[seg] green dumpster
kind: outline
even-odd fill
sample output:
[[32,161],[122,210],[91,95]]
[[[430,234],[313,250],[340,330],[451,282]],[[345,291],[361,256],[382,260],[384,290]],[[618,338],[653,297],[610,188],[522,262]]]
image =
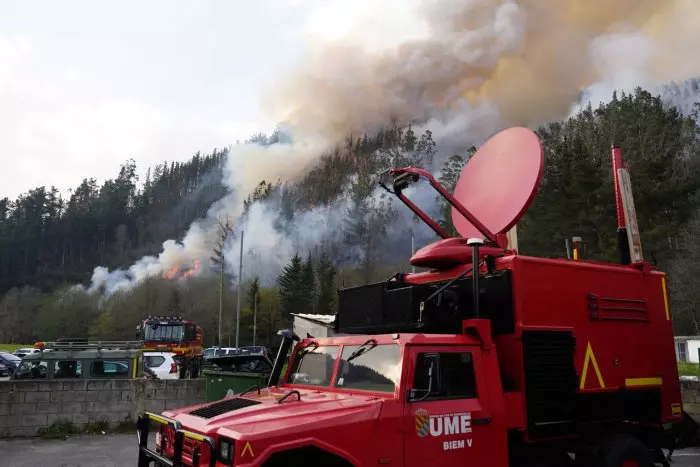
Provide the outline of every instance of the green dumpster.
[[236,354],[218,357],[213,357],[209,359],[203,373],[205,380],[206,402],[212,402],[235,394],[239,394],[254,386],[262,388],[267,386],[272,368],[272,363],[265,355],[249,354]]

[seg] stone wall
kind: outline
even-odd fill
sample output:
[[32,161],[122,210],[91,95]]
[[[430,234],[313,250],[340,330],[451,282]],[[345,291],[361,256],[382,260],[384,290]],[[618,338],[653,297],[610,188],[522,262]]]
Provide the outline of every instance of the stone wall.
[[682,398],[685,411],[697,417],[700,417],[700,382],[694,381],[681,381],[680,385],[681,387]]
[[196,404],[205,402],[205,383],[204,379],[186,380],[116,380],[45,381],[0,381],[0,437],[36,436],[41,428],[47,427],[57,422],[70,422],[80,429],[91,423],[107,422],[113,427],[125,422],[134,422],[141,411],[148,411],[159,413],[166,409]]

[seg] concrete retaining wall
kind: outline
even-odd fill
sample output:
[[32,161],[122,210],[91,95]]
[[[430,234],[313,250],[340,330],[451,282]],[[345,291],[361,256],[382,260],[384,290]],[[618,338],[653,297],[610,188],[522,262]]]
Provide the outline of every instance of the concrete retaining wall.
[[681,381],[681,390],[684,409],[696,422],[700,424],[700,382]]
[[205,382],[202,378],[194,380],[91,380],[69,381],[0,381],[0,437],[36,436],[41,428],[47,427],[57,422],[70,422],[80,429],[91,423],[106,422],[113,426],[126,422],[135,421],[139,412],[146,410],[158,413],[166,409],[180,407],[205,402]]
[[[134,422],[141,411],[149,411],[159,413],[166,409],[187,406],[205,402],[205,381],[201,379],[191,380],[91,380],[69,381],[0,381],[0,437],[37,436],[39,430],[58,422],[70,422],[80,429],[94,422],[107,422],[113,427],[125,422]],[[700,421],[700,382],[681,382],[684,407]]]

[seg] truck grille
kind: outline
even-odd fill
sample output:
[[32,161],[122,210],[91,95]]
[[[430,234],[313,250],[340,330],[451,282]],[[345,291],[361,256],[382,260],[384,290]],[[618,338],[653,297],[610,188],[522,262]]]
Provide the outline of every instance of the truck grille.
[[204,407],[191,411],[190,414],[201,418],[209,419],[225,413],[260,404],[260,402],[242,398],[234,398],[230,399],[226,399],[216,402]]
[[522,340],[524,363],[526,400],[529,437],[533,439],[566,435],[574,431],[576,413],[576,385],[577,379],[574,364],[574,354],[575,340],[572,332],[560,331],[524,331]]

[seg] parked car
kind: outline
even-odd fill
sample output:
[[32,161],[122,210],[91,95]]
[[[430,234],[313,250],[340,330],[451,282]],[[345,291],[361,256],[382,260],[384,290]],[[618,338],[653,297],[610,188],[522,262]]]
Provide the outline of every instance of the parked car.
[[152,352],[144,352],[144,362],[146,367],[153,371],[158,379],[179,379],[179,368],[174,358],[175,354],[172,352]]
[[4,364],[0,364],[0,377],[9,377],[12,373]]
[[205,349],[203,352],[203,357],[205,360],[215,355],[217,348],[218,347],[212,347]]
[[30,379],[41,379],[45,380],[62,379],[93,379],[97,378],[124,379],[139,379],[144,377],[144,363],[143,354],[138,345],[131,342],[88,342],[84,343],[74,342],[60,342],[39,342],[35,345],[40,351],[26,355],[11,376],[11,380]]
[[233,347],[212,347],[206,349],[203,353],[203,358],[206,360],[214,357],[230,355],[239,353],[240,349]]
[[18,367],[22,360],[21,358],[8,352],[0,351],[0,363],[10,371],[10,375]]
[[27,355],[33,353],[39,352],[39,349],[31,348],[18,348],[12,353],[16,356],[22,358]]
[[240,347],[240,353],[247,354],[255,354],[264,355],[268,356],[269,352],[267,348],[263,346],[243,346],[245,347]]

